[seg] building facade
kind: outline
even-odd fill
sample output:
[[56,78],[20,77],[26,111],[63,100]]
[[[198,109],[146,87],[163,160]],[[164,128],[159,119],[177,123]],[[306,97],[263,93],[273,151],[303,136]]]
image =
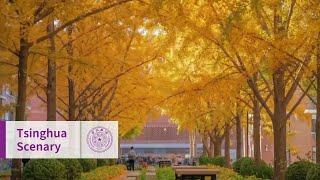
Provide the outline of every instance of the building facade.
[[[170,154],[168,155],[177,154],[188,157],[190,144],[190,136],[188,132],[184,131],[179,132],[177,126],[170,122],[170,118],[166,117],[161,117],[160,119],[148,121],[141,134],[137,137],[131,140],[122,140],[120,146],[123,154],[125,154],[132,145],[135,148],[138,154],[143,155],[161,155]],[[315,111],[311,109],[308,109],[304,112],[308,113],[313,112],[305,117],[308,119],[301,120],[294,116],[289,120],[287,129],[288,133],[287,144],[287,159],[289,164],[300,159],[306,159],[314,161],[315,159]],[[273,159],[274,155],[273,148],[273,135],[262,130],[261,135],[261,142],[260,146],[262,159],[268,163],[273,164]],[[249,120],[249,128],[245,127],[247,123],[243,124],[242,133],[242,156],[246,156],[253,157],[254,148],[253,141],[253,128]],[[230,136],[231,141],[230,148],[231,159],[236,160],[236,139],[235,134],[233,131]],[[202,155],[203,149],[201,138],[196,135],[197,153],[198,156]],[[224,142],[222,142],[222,155],[224,155]]]

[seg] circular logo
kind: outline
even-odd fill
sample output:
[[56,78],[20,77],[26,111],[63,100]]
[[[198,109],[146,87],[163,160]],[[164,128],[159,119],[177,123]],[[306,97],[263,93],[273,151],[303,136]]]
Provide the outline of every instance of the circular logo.
[[111,133],[108,129],[104,127],[98,126],[99,127],[95,127],[90,130],[87,135],[87,143],[90,149],[96,152],[104,152],[110,148],[112,144],[113,140],[112,134]]

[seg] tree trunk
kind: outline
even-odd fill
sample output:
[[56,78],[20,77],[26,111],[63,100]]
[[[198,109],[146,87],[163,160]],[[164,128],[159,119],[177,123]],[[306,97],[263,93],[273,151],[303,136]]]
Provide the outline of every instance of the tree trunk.
[[191,132],[189,132],[189,153],[191,160],[194,156],[194,144],[193,133]]
[[260,122],[261,118],[260,113],[260,108],[258,100],[254,97],[253,104],[253,134],[254,152],[254,159],[256,163],[259,163],[261,160],[260,137]]
[[206,139],[205,135],[202,135],[201,139],[203,146],[203,151],[202,156],[208,156],[209,154],[209,146],[207,138]]
[[73,77],[73,61],[72,63],[73,52],[72,35],[73,27],[71,26],[67,28],[68,32],[68,38],[69,38],[67,51],[70,58],[68,65],[68,88],[69,106],[68,116],[69,121],[74,121],[76,120],[75,113],[76,109],[75,98],[75,83]]
[[241,123],[241,119],[239,114],[235,117],[236,121],[236,139],[237,143],[236,148],[236,156],[237,160],[241,158],[242,156],[242,136]]
[[217,138],[214,142],[214,157],[221,156],[221,150],[222,138]]
[[207,156],[212,157],[214,156],[214,144],[213,139],[212,141],[210,137],[210,144],[209,155]]
[[320,112],[320,92],[320,33],[318,36],[318,42],[319,40],[317,47],[317,73],[316,77],[317,81],[317,87],[316,92],[317,94],[316,113],[317,111],[316,116],[316,163],[320,163]]
[[[55,49],[55,45],[54,36],[50,36],[49,40],[48,57],[48,70],[47,81],[47,120],[50,121],[55,121],[56,119],[56,63],[54,57]],[[47,33],[49,34],[53,32],[54,30],[54,21],[51,21],[48,26],[47,29]]]
[[[25,121],[26,119],[25,111],[26,107],[27,84],[27,67],[29,51],[28,38],[27,26],[26,25],[21,23],[20,26],[20,47],[19,54],[18,75],[18,95],[16,105],[16,121]],[[12,171],[11,169],[12,174],[11,179],[14,180],[20,180],[22,177],[22,163],[21,159],[13,159],[12,164]]]
[[274,72],[273,76],[274,92],[274,115],[272,120],[273,124],[274,136],[274,179],[280,180],[284,180],[285,179],[286,163],[286,106],[284,101],[285,97],[284,68],[280,67]]
[[230,161],[231,163],[230,158],[230,126],[228,125],[226,125],[225,130],[225,151],[226,167],[229,168],[231,167]]
[[207,150],[208,146],[207,148],[206,146],[203,142],[203,149],[202,156],[208,156],[208,148]]
[[192,153],[194,153],[194,157],[198,156],[197,155],[197,147],[196,136],[196,132],[193,132],[193,146],[194,150],[193,148],[194,152]]
[[246,145],[245,148],[246,146],[245,151],[246,149],[245,153],[246,152],[245,154],[247,154],[244,156],[249,157],[250,154],[249,149],[250,151],[249,146],[249,113],[247,110],[246,119],[246,137],[245,135],[246,141],[245,140]]
[[118,140],[118,158],[116,159],[120,160],[122,155],[121,142],[121,136],[119,132],[118,137],[119,137]]
[[[68,86],[69,102],[69,113],[68,117],[69,121],[73,121],[77,120],[75,118],[75,84],[73,78],[69,77],[68,78]],[[70,76],[71,76],[70,73],[71,75],[72,69],[72,65],[69,65],[68,69],[69,69],[68,71]]]

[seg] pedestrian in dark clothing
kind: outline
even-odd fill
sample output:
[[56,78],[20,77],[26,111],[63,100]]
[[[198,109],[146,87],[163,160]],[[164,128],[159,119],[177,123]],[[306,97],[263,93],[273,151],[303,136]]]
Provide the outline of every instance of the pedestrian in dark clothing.
[[129,170],[134,171],[134,167],[136,156],[136,154],[133,147],[131,147],[129,153],[128,152],[128,157],[129,161],[128,159],[129,163]]

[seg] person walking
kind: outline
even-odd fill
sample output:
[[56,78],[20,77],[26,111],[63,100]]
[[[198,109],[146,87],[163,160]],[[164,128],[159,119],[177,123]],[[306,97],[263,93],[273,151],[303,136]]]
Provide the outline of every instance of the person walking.
[[135,160],[136,156],[136,152],[135,152],[133,147],[131,147],[129,153],[128,152],[129,166],[129,170],[134,171]]

